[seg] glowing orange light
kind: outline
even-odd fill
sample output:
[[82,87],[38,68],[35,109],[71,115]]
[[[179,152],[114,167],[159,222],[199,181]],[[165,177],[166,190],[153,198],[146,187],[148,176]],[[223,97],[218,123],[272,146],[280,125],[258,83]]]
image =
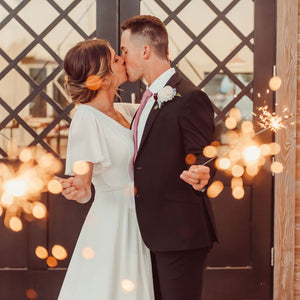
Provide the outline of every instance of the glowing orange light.
[[282,81],[280,77],[279,76],[275,76],[271,78],[269,82],[269,86],[272,91],[276,91],[280,88]]
[[271,149],[270,145],[266,144],[262,144],[260,147],[261,153],[262,155],[266,156],[270,154],[271,150]]
[[17,197],[20,196],[21,196],[26,192],[27,186],[26,181],[22,179],[14,179],[7,182],[5,187],[6,191],[13,195]]
[[234,177],[238,177],[242,176],[244,172],[244,168],[240,165],[234,165],[231,170],[231,172]]
[[55,179],[53,179],[49,181],[47,185],[48,191],[54,194],[58,194],[61,193],[63,188],[62,189],[62,184],[57,180]]
[[46,212],[47,210],[44,204],[43,204],[39,202],[35,202],[32,209],[32,213],[37,219],[41,219],[45,217],[46,216]]
[[275,161],[273,163],[272,161],[271,168],[270,166],[272,172],[278,174],[282,172],[283,171],[283,167],[282,163]]
[[86,81],[86,87],[91,90],[97,90],[101,88],[102,84],[102,79],[97,75],[92,75],[88,77]]
[[15,216],[13,216],[9,221],[9,226],[13,231],[18,232],[22,230],[22,223],[20,219],[21,218],[19,218]]
[[229,152],[229,157],[232,162],[234,162],[238,161],[241,157],[240,151],[236,150],[238,149],[234,149]]
[[33,154],[31,149],[27,148],[26,148],[22,150],[19,156],[19,159],[24,163],[28,162],[33,159]]
[[235,108],[233,108],[229,111],[229,115],[230,117],[235,119],[237,123],[241,121],[241,113],[239,109],[234,107]]
[[248,165],[246,168],[246,172],[249,176],[253,176],[257,175],[258,171],[259,171],[258,166],[255,164],[251,165]]
[[84,247],[82,250],[82,254],[84,258],[90,260],[88,259],[93,259],[95,255],[95,253],[93,249],[88,247]]
[[247,162],[253,162],[257,160],[260,157],[261,151],[257,146],[248,146],[244,151],[244,157]]
[[33,177],[33,178],[31,177],[29,182],[28,183],[28,190],[34,193],[35,192],[39,192],[43,189],[44,185],[43,180],[38,177]]
[[225,170],[229,168],[230,168],[231,164],[230,160],[227,158],[221,158],[219,161],[219,165],[221,169]]
[[209,145],[211,146],[207,146],[203,149],[203,153],[205,157],[212,158],[216,156],[217,156],[217,148],[213,146]]
[[238,187],[243,187],[243,179],[240,177],[233,177],[231,180],[231,188],[234,189],[234,188],[240,186]]
[[280,145],[277,143],[270,143],[269,145],[271,149],[270,151],[270,155],[275,155],[280,153],[281,149]]
[[226,132],[224,136],[225,138],[225,142],[232,145],[233,144],[235,144],[239,142],[239,134],[234,131],[229,131],[227,132]]
[[35,253],[38,258],[42,259],[46,259],[48,256],[48,252],[46,248],[41,246],[37,246],[35,250]]
[[237,125],[237,121],[232,117],[227,117],[225,121],[225,126],[229,129],[234,129]]
[[0,208],[0,217],[3,213],[3,209],[1,205]]
[[244,193],[244,188],[240,186],[236,186],[232,191],[232,194],[235,199],[241,199],[244,197],[245,191]]
[[217,197],[222,191],[224,187],[223,183],[220,181],[215,181],[208,187],[207,192],[208,197],[213,198]]
[[125,293],[129,293],[132,292],[135,288],[135,286],[133,282],[127,279],[125,279],[121,281],[121,285],[122,289]]
[[38,298],[38,296],[37,292],[33,289],[28,289],[26,292],[26,294],[27,298],[33,300]]
[[83,175],[87,173],[88,173],[89,169],[89,166],[87,162],[83,161],[77,161],[73,164],[72,169],[74,173],[79,175]]
[[67,256],[67,252],[65,248],[63,246],[59,245],[54,245],[52,248],[52,254],[56,259],[60,260],[64,260]]
[[13,195],[7,192],[3,193],[3,194],[1,198],[1,201],[2,205],[7,206],[11,205],[14,201],[14,199]]
[[241,127],[242,132],[246,134],[250,134],[253,130],[253,126],[252,122],[247,120],[247,121],[242,122]]
[[57,259],[55,257],[51,256],[49,256],[46,261],[47,265],[50,267],[56,267],[58,263],[57,264]]
[[191,165],[195,163],[196,161],[196,156],[193,154],[188,154],[187,156],[186,154],[185,160],[187,164]]

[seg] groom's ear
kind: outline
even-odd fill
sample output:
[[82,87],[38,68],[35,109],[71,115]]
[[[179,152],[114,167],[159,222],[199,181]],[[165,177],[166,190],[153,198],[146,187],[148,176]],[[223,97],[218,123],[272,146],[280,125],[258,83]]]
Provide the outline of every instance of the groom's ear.
[[146,45],[144,45],[143,50],[143,55],[144,59],[148,60],[150,58],[151,54],[151,50],[152,50],[150,46]]

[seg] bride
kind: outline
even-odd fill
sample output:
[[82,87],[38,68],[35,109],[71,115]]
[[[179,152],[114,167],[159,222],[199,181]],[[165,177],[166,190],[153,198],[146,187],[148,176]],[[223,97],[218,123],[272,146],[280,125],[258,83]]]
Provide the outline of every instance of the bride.
[[[132,160],[134,151],[132,132],[129,127],[134,112],[132,106],[128,105],[118,106],[119,111],[115,109],[114,100],[118,87],[127,80],[125,68],[122,60],[105,40],[85,40],[69,50],[64,61],[64,69],[66,73],[66,89],[73,101],[78,107],[71,124],[68,143],[65,174],[75,176],[70,178],[69,182],[79,181],[84,184],[84,189],[68,191],[70,198],[84,203],[90,199],[90,187],[92,181],[95,188],[95,198],[84,223],[66,274],[58,299],[63,300],[87,299],[116,300],[154,300],[151,267],[150,252],[143,242],[139,230],[135,210]],[[82,175],[74,174],[72,167],[77,161],[85,161],[88,166],[88,172]]]

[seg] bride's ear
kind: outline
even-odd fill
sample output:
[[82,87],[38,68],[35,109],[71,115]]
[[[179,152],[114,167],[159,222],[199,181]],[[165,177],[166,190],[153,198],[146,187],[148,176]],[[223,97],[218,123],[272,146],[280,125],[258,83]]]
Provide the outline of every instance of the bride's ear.
[[110,77],[106,75],[102,77],[102,89],[105,89],[109,87],[111,83],[111,77]]

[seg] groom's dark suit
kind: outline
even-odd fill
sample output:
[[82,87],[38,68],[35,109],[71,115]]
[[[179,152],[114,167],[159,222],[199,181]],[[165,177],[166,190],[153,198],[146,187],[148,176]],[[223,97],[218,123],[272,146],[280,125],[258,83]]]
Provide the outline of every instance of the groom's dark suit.
[[[136,208],[139,225],[142,237],[148,248],[153,252],[166,252],[201,249],[211,247],[216,238],[214,218],[210,202],[205,192],[195,191],[192,186],[180,179],[180,174],[190,166],[186,162],[187,154],[194,154],[196,160],[191,164],[201,164],[208,160],[203,155],[203,148],[211,143],[214,138],[214,114],[211,102],[205,93],[175,73],[166,85],[176,89],[180,96],[176,96],[171,100],[162,104],[161,108],[152,109],[147,119],[134,166],[134,179],[136,190]],[[215,172],[212,166],[211,175]]]

